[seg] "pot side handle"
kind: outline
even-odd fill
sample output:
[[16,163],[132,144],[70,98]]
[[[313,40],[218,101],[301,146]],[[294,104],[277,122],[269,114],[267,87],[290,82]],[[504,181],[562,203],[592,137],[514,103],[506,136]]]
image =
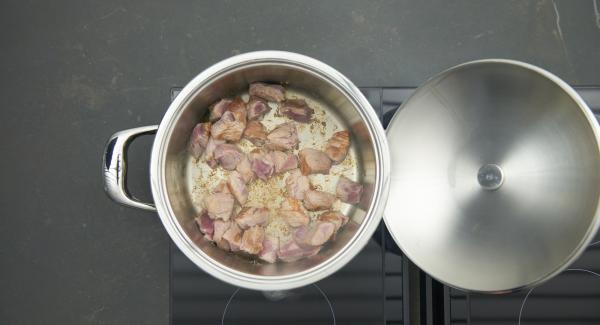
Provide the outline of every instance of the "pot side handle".
[[126,175],[127,169],[127,152],[129,144],[137,137],[144,135],[156,133],[159,125],[152,125],[120,131],[112,135],[107,142],[104,153],[102,166],[105,191],[110,198],[120,204],[131,207],[152,211],[156,211],[154,204],[142,202],[130,195],[127,186],[127,179]]

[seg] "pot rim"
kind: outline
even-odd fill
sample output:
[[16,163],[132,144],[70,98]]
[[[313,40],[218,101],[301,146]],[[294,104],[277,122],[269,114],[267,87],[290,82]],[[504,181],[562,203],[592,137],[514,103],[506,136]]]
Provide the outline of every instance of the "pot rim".
[[[544,69],[534,65],[517,60],[493,58],[470,61],[451,67],[440,72],[429,78],[410,95],[406,101],[404,101],[390,121],[389,125],[393,125],[393,121],[397,118],[398,114],[402,109],[413,97],[418,95],[432,82],[462,68],[473,65],[494,63],[511,65],[520,67],[534,72],[549,80],[557,85],[573,100],[584,115],[588,125],[591,129],[596,140],[597,153],[600,153],[600,127],[592,111],[578,93],[568,84],[563,80],[554,74]],[[462,291],[474,293],[486,293],[501,294],[514,292],[538,286],[549,280],[565,270],[576,260],[582,255],[594,238],[600,227],[600,200],[598,200],[593,219],[587,231],[577,246],[565,260],[552,271],[540,277],[536,280],[519,286],[497,290],[482,290],[456,285],[432,274],[425,268],[423,268],[413,254],[405,249],[394,233],[393,228],[389,227],[390,223],[388,214],[384,213],[383,219],[387,229],[395,242],[406,257],[410,259],[415,265],[426,272],[433,278],[445,285]],[[389,129],[386,129],[386,136]]]
[[[357,87],[341,73],[321,61],[299,54],[281,51],[257,51],[234,56],[214,64],[202,72],[189,82],[170,105],[159,126],[152,149],[150,164],[150,175],[151,189],[158,214],[171,239],[185,255],[203,270],[221,280],[240,287],[258,290],[286,290],[310,284],[322,279],[337,271],[351,260],[367,243],[381,220],[389,192],[390,164],[390,155],[385,132],[373,108]],[[247,274],[225,266],[210,257],[197,247],[187,235],[177,220],[168,200],[165,175],[166,149],[169,137],[183,109],[196,93],[223,74],[246,65],[275,64],[283,66],[289,66],[315,74],[326,80],[352,102],[366,125],[373,142],[376,161],[376,173],[373,199],[365,217],[353,238],[337,253],[314,267],[297,273],[279,276],[270,276]]]

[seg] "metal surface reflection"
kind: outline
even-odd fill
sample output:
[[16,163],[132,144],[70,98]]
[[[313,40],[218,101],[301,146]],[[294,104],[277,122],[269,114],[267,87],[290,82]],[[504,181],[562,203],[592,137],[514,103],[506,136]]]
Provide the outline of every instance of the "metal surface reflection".
[[[385,221],[393,237],[405,254],[422,269],[437,279],[456,288],[481,292],[507,292],[538,284],[559,273],[583,251],[594,235],[600,219],[597,213],[600,194],[600,160],[597,123],[591,112],[574,90],[552,74],[528,64],[504,60],[484,60],[462,65],[444,72],[424,84],[402,106],[392,119],[387,129],[392,158],[391,192],[385,214]],[[476,176],[482,172],[483,179],[489,176],[492,182],[487,184]],[[481,166],[497,166],[488,170]]]

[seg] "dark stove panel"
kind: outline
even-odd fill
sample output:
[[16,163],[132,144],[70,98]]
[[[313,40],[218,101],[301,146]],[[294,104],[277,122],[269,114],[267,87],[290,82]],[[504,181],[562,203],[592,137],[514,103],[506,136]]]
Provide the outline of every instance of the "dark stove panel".
[[544,284],[531,290],[505,295],[485,295],[469,294],[453,289],[448,289],[449,301],[449,318],[447,324],[490,325],[518,324],[525,325],[539,325],[543,324],[572,325],[600,324],[600,235],[597,235],[595,241],[580,258],[570,268]]
[[[403,324],[403,297],[402,258],[392,253],[384,253],[381,245],[382,239],[372,239],[364,249],[347,265],[338,272],[314,285],[295,290],[280,292],[260,292],[237,288],[221,282],[199,269],[182,254],[174,244],[171,245],[171,314],[173,325],[202,324],[336,324],[378,324]],[[375,236],[383,236],[379,230]]]

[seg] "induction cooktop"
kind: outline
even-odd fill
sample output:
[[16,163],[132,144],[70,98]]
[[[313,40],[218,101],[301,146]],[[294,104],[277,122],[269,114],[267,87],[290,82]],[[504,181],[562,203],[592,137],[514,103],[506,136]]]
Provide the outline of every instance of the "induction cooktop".
[[[511,294],[499,295],[469,294],[443,285],[425,274],[404,257],[391,238],[382,222],[366,247],[346,266],[331,276],[312,285],[289,291],[263,292],[234,287],[212,277],[197,267],[182,254],[175,245],[171,244],[170,308],[172,325],[204,324],[245,325],[300,324],[345,324],[349,325],[416,324],[439,325],[462,324],[525,324],[529,325],[550,324],[600,324],[600,236],[599,234],[581,258],[566,271],[539,287]],[[413,88],[385,88],[371,87],[361,89],[386,127],[394,113],[415,89]],[[577,90],[600,119],[600,87],[578,87]],[[172,88],[171,100],[179,93],[180,88]]]

